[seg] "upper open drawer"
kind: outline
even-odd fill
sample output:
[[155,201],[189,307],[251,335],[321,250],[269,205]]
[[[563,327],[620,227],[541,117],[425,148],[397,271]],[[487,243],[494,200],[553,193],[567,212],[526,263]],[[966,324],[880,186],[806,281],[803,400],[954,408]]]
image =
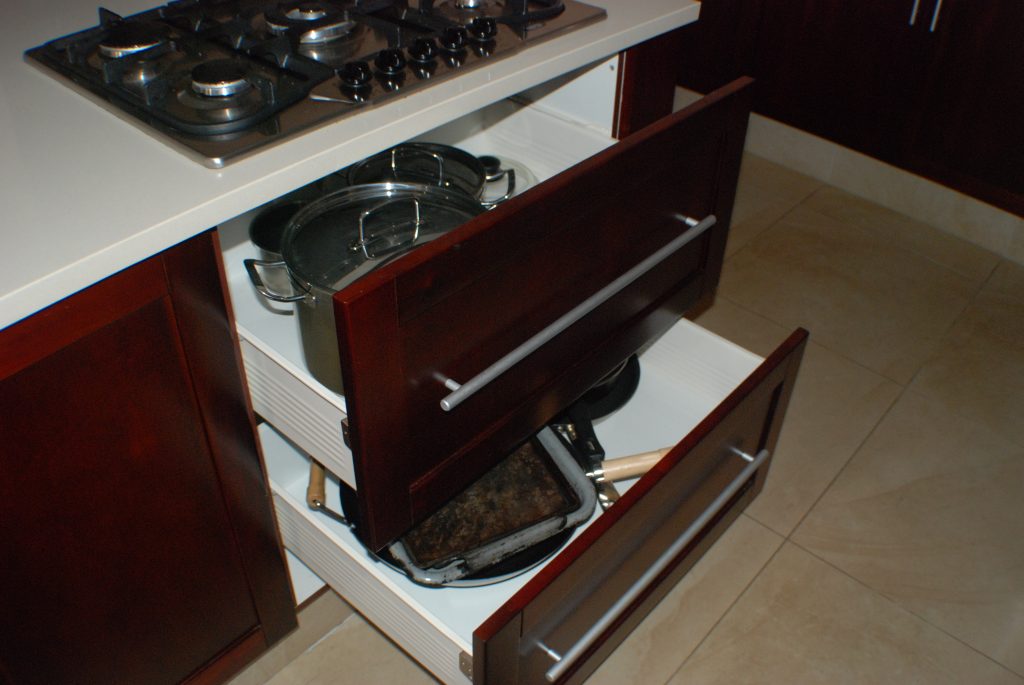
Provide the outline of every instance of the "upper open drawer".
[[359,503],[359,534],[372,547],[378,548],[411,527],[495,464],[509,449],[538,429],[644,343],[666,329],[716,285],[729,223],[749,107],[748,80],[722,89],[352,284],[333,296]]

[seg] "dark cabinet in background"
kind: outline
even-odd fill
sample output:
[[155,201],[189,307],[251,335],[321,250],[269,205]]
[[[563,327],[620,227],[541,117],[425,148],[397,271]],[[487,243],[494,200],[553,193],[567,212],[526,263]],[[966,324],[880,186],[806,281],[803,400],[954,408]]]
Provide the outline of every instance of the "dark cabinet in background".
[[701,21],[683,30],[686,34],[678,76],[678,84],[702,92],[744,73],[757,79],[754,111],[927,177],[1015,213],[1024,214],[1024,148],[1020,123],[1024,114],[1024,49],[1019,37],[1024,31],[1024,4],[1007,0],[979,3],[966,0],[867,0],[863,2],[762,0],[704,0]]
[[762,0],[762,15],[754,45],[757,104],[760,113],[883,159],[896,159],[905,151],[910,127],[926,72],[925,33],[909,25],[910,3],[873,0],[852,3],[842,0]]
[[0,547],[6,556],[0,571],[0,679],[3,683],[134,683],[221,682],[295,626],[294,607],[248,407],[237,350],[223,294],[214,235],[207,233],[121,272],[0,332]]
[[1005,0],[977,2],[969,0],[944,0],[937,11],[926,16],[936,18],[934,33],[928,37],[934,54],[923,82],[923,106],[917,110],[908,160],[911,168],[1013,212],[1024,215],[1024,37],[1024,2]]

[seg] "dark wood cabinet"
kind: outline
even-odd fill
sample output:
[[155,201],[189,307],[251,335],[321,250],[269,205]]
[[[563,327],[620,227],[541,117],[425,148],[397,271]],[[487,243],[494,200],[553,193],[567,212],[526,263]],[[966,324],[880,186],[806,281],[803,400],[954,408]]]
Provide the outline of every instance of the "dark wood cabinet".
[[927,62],[927,32],[919,29],[928,18],[917,17],[914,26],[909,23],[913,3],[872,0],[852,3],[836,0],[793,2],[789,0],[762,0],[762,15],[754,44],[757,112],[891,162],[905,155],[913,116],[923,88]]
[[[1007,0],[979,3],[962,0],[906,0],[896,3],[873,0],[855,3],[828,0],[821,2],[706,0],[701,21],[687,29],[686,47],[679,65],[679,84],[699,91],[744,73],[756,78],[755,111],[950,186],[1012,212],[1024,214],[1024,136],[1018,123],[1024,115],[1024,56],[1019,37],[1024,29],[1024,6]],[[713,65],[697,54],[706,51],[729,55]]]
[[920,77],[924,90],[912,129],[909,163],[913,169],[1017,214],[1024,215],[1024,46],[1024,4],[1005,0],[979,3],[966,0],[943,0],[938,9],[925,16],[931,29],[931,17],[935,17],[935,27],[928,37],[934,56],[927,71]]
[[677,83],[700,93],[707,93],[743,75],[753,74],[754,46],[763,9],[761,2],[749,0],[702,0],[698,21],[679,28],[678,59],[675,64]]
[[0,678],[4,683],[138,683],[221,682],[295,626],[294,607],[254,433],[232,327],[223,293],[215,237],[209,232],[113,276],[0,332],[0,544],[7,560],[0,566]]

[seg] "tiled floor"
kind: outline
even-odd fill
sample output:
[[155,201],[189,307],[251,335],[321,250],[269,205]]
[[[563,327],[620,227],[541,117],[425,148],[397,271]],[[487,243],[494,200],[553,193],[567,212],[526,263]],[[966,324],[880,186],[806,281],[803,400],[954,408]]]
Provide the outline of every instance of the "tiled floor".
[[[698,320],[702,325],[764,355],[798,325],[810,330],[811,339],[766,489],[730,530],[588,682],[593,683],[1016,683],[1024,685],[1024,268],[964,242],[753,156],[745,159],[728,255],[716,304]],[[326,638],[267,682],[274,685],[431,682],[431,678],[355,614]]]

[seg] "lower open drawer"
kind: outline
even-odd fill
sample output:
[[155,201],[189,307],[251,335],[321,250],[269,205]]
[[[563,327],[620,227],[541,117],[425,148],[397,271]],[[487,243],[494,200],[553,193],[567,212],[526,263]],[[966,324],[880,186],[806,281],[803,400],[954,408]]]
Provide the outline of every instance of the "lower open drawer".
[[[578,682],[591,672],[700,556],[762,487],[807,334],[798,330],[765,361],[683,319],[641,354],[641,382],[635,396],[621,409],[596,423],[597,435],[611,458],[676,444],[648,474],[634,483],[608,511],[595,514],[561,551],[541,565],[510,580],[484,587],[424,588],[373,558],[345,526],[306,506],[305,496],[309,459],[265,424],[260,431],[284,545],[413,657],[444,682],[509,683]],[[340,509],[337,481],[328,484],[329,504]]]

